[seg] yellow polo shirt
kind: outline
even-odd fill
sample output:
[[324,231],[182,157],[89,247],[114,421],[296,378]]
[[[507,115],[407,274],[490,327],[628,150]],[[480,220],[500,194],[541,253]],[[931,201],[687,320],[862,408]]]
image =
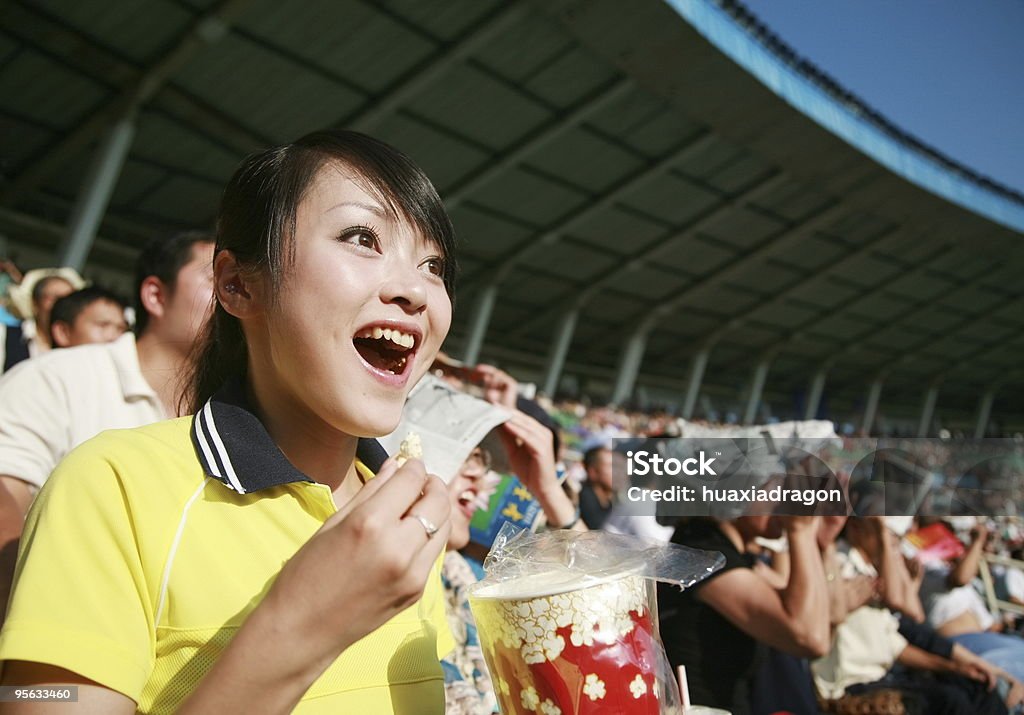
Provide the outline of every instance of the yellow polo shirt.
[[[308,481],[291,481],[239,494],[205,471],[189,433],[194,419],[187,417],[136,429],[106,432],[76,449],[60,464],[37,497],[27,520],[9,615],[0,638],[0,660],[16,659],[58,665],[135,699],[142,713],[171,713],[195,687],[247,616],[265,596],[280,568],[336,510],[329,487]],[[444,713],[443,675],[438,660],[454,646],[445,621],[439,559],[422,600],[346,650],[310,688],[295,711],[301,713]],[[241,454],[242,434],[231,436],[225,420],[223,433],[245,486],[244,471],[260,467],[260,459]],[[323,569],[346,570],[345,553]],[[253,441],[269,450],[265,432]]]

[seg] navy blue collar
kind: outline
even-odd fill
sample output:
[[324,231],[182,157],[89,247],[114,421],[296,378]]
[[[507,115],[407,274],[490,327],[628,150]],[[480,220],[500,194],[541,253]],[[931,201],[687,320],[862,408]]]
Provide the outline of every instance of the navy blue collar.
[[[234,378],[228,381],[203,406],[195,416],[191,431],[192,442],[205,473],[221,482],[229,488],[241,494],[290,483],[313,481],[294,466],[280,450],[250,406],[243,383],[240,379]],[[356,457],[375,474],[388,456],[376,439],[359,439]]]

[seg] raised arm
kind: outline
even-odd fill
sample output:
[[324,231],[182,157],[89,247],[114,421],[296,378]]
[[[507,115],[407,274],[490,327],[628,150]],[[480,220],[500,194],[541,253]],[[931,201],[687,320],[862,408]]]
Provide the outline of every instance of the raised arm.
[[958,587],[970,583],[978,575],[981,560],[988,537],[988,530],[982,526],[975,526],[971,532],[972,540],[966,552],[954,566],[948,577],[950,587]]
[[545,514],[548,524],[554,527],[562,527],[587,530],[582,520],[578,518],[576,508],[557,479],[551,432],[536,420],[517,409],[511,419],[502,425],[500,435],[514,472],[537,499]]
[[751,570],[738,568],[716,577],[697,591],[697,596],[750,636],[775,648],[800,657],[820,657],[828,651],[830,643],[829,603],[824,571],[816,539],[816,517],[785,517],[791,557],[789,581],[783,590],[777,590]]
[[880,584],[882,600],[887,607],[904,614],[919,623],[924,621],[925,615],[915,582],[899,549],[899,537],[886,527],[884,521],[877,517],[872,517],[867,520],[876,528],[880,547],[879,563],[875,565],[882,580]]

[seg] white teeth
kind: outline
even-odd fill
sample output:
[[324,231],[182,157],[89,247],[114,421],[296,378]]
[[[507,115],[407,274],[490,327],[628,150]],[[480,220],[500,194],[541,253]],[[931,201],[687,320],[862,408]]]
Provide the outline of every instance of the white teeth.
[[354,337],[362,339],[373,339],[378,340],[383,338],[393,343],[406,349],[412,349],[415,344],[415,338],[412,334],[408,334],[396,329],[375,327],[362,330]]

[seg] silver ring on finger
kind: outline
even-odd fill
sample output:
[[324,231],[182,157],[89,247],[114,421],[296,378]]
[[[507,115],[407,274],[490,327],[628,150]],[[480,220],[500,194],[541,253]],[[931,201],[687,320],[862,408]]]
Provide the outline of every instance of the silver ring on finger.
[[439,527],[422,515],[416,514],[411,514],[422,526],[427,536],[428,540],[434,536],[439,531]]

